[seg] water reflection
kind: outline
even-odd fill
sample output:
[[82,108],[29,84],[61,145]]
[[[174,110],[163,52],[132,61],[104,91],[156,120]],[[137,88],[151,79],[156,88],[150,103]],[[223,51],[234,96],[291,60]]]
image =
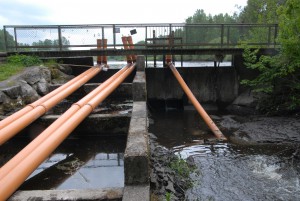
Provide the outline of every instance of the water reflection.
[[195,111],[173,111],[165,113],[157,113],[150,116],[153,121],[148,130],[158,137],[157,141],[162,145],[171,149],[185,158],[189,157],[193,159],[197,167],[201,174],[192,176],[196,182],[194,186],[186,192],[186,196],[187,200],[218,200],[222,201],[243,200],[300,200],[300,180],[299,175],[300,165],[290,159],[296,148],[286,145],[275,145],[245,146],[229,143],[216,143],[213,139],[213,137],[199,116]]
[[[110,137],[104,137],[86,136],[83,138],[70,138],[64,141],[47,160],[42,163],[29,177],[20,188],[22,190],[37,190],[60,189],[87,189],[113,187],[124,187],[124,153],[126,142],[126,136]],[[0,147],[1,153],[5,152],[7,155],[12,156],[19,151],[18,144],[23,145],[24,138],[20,138],[13,141],[15,146],[6,146]],[[8,160],[2,160],[0,163],[3,164]]]

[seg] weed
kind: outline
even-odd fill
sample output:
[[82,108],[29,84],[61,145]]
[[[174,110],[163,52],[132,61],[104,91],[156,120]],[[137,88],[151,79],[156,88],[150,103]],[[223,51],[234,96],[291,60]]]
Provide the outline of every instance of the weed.
[[172,193],[168,192],[166,192],[165,199],[166,197],[166,201],[171,201],[172,195]]

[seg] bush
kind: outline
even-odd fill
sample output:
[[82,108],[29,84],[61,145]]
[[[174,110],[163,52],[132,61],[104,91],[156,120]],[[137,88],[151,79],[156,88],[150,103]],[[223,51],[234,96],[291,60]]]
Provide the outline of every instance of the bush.
[[17,55],[19,54],[11,56],[10,55],[7,59],[7,62],[10,64],[15,65],[29,67],[29,66],[33,66],[42,64],[42,61],[36,56],[35,56]]

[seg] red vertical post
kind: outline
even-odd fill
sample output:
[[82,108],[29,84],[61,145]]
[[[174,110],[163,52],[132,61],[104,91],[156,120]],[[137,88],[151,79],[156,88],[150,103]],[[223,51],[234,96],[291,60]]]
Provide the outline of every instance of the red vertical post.
[[[107,65],[107,56],[102,56],[102,62],[106,67]],[[103,50],[106,50],[107,48],[107,39],[103,39]]]
[[[134,49],[134,44],[133,43],[132,36],[128,36],[127,39],[128,44],[130,49]],[[131,55],[131,57],[134,63],[135,61],[136,63],[136,55]]]
[[[101,39],[97,39],[97,49],[100,50],[102,49],[102,40]],[[97,65],[101,65],[102,61],[102,56],[97,56]]]
[[[122,36],[122,40],[125,51],[126,50],[130,49],[128,44],[127,37],[126,36]],[[132,63],[132,60],[131,55],[126,55],[127,61],[127,63]]]

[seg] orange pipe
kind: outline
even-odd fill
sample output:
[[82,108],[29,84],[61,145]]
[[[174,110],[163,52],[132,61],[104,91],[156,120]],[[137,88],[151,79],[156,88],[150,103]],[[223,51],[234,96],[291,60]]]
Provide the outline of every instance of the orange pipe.
[[120,76],[114,80],[111,84],[98,94],[90,101],[71,117],[45,140],[32,152],[24,160],[11,170],[9,174],[5,175],[0,181],[0,195],[1,199],[5,199],[9,198],[34,170],[50,155],[69,134],[88,116],[97,105],[101,102],[121,84],[124,80],[134,69],[135,65],[133,65],[128,69]]
[[[101,50],[102,48],[102,40],[101,39],[97,39],[97,49]],[[97,65],[101,65],[102,61],[102,56],[97,56]]]
[[46,112],[72,93],[93,77],[98,73],[99,73],[101,69],[97,67],[94,67],[92,71],[88,74],[87,74],[75,83],[72,85],[68,87],[62,92],[57,94],[49,99],[43,103],[39,105],[29,112],[5,127],[0,131],[0,145],[1,145],[34,121],[41,116],[46,113]]
[[[107,65],[107,56],[102,56],[102,63],[105,65]],[[106,50],[107,48],[107,39],[103,39],[103,49]]]
[[26,106],[22,109],[0,121],[0,130],[9,124],[13,122],[36,107],[44,102],[50,98],[54,96],[64,90],[71,85],[76,82],[87,74],[91,72],[93,69],[91,68],[71,80],[58,88],[52,91],[46,95],[42,97],[36,101]]
[[[134,49],[134,44],[133,43],[132,36],[128,36],[127,39],[127,41],[129,45],[128,44],[129,48],[130,49]],[[131,57],[134,63],[135,61],[136,63],[136,55],[131,55]]]
[[[127,37],[126,36],[122,36],[122,40],[125,51],[126,50],[130,49],[128,44]],[[127,63],[132,63],[132,60],[131,55],[126,55],[127,61]]]
[[174,75],[178,81],[184,91],[187,95],[194,106],[205,122],[217,138],[221,140],[227,140],[227,139],[222,133],[209,116],[197,100],[185,82],[177,70],[171,62],[168,64]]
[[103,83],[91,92],[76,103],[74,104],[63,114],[46,129],[40,134],[29,144],[16,155],[1,168],[0,175],[0,180],[6,175],[16,166],[23,160],[25,159],[27,155],[31,153],[35,148],[45,140],[67,120],[73,115],[82,107],[90,101],[95,95],[99,93],[106,87],[110,84],[118,77],[127,70],[129,66],[126,66],[120,70]]

